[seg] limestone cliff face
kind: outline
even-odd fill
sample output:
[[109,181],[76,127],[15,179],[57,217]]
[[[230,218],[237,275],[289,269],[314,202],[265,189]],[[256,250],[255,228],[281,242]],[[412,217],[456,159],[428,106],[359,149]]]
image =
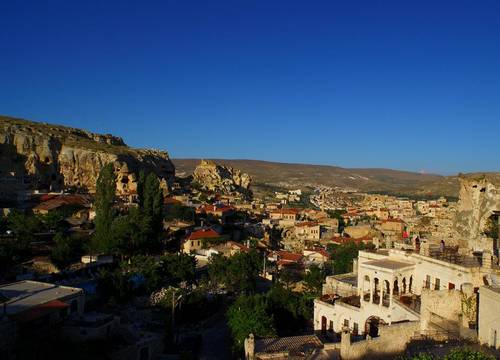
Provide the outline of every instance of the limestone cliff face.
[[488,222],[494,211],[500,211],[500,174],[473,174],[460,176],[460,190],[458,206],[456,216],[454,223],[454,228],[459,238],[466,240],[470,247],[479,250],[489,245],[483,234]]
[[113,163],[117,177],[117,188],[119,193],[125,193],[136,190],[138,174],[140,170],[153,171],[161,178],[163,189],[168,190],[168,184],[174,179],[175,169],[167,153],[163,151],[154,150],[132,149],[126,146],[122,139],[116,136],[95,134],[83,130],[5,117],[0,117],[0,176],[5,184],[6,179],[11,182],[20,181],[33,189],[46,189],[59,190],[70,187],[86,190],[90,192],[95,191],[96,180],[102,167],[109,163]]
[[240,193],[248,196],[251,194],[250,187],[252,179],[249,175],[231,167],[219,165],[211,161],[202,160],[200,164],[195,168],[193,175],[193,181],[201,186],[202,189],[211,191],[220,192],[225,194],[236,193]]

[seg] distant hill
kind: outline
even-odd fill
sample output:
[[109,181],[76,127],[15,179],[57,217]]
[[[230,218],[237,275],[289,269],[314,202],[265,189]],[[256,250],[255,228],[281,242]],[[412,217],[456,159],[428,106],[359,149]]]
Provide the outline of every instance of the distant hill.
[[[336,186],[356,189],[363,192],[375,192],[416,197],[443,196],[454,198],[458,197],[459,185],[457,176],[444,176],[432,174],[423,174],[412,172],[387,169],[370,168],[364,169],[352,169],[333,166],[285,163],[272,162],[255,160],[239,160],[209,159],[218,163],[236,168],[251,175],[256,187],[269,186],[287,188],[310,186],[321,184],[329,186]],[[177,174],[181,176],[191,174],[201,159],[173,159]]]

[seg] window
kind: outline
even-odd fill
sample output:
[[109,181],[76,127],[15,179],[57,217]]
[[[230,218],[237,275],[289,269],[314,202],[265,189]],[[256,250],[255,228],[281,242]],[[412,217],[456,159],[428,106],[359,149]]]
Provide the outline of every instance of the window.
[[430,289],[431,279],[430,275],[428,275],[426,276],[425,287],[426,289]]
[[435,280],[435,285],[434,289],[436,290],[440,290],[440,280],[441,279],[437,278]]
[[349,327],[349,321],[350,320],[346,319],[344,321],[344,327]]
[[353,323],[353,331],[354,335],[358,335],[359,331],[359,327],[358,323],[354,322],[356,323]]
[[451,290],[455,289],[455,284],[451,283],[448,284],[448,289]]

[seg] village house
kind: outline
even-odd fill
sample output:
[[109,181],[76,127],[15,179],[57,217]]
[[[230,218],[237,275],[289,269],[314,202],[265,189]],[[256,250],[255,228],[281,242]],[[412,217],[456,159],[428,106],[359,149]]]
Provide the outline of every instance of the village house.
[[327,263],[330,259],[330,254],[325,249],[319,248],[314,248],[310,249],[305,249],[303,252],[303,260],[306,267],[309,267],[313,265],[316,265],[322,268],[324,267],[325,263]]
[[221,220],[222,223],[225,223],[228,217],[232,216],[235,212],[233,207],[221,204],[213,205],[205,204],[207,205],[203,205],[196,209],[196,213],[200,215],[210,215]]
[[15,359],[15,345],[17,337],[21,336],[30,341],[35,335],[38,342],[52,335],[52,330],[58,326],[69,316],[73,314],[84,314],[84,293],[82,289],[75,288],[33,281],[21,281],[0,286],[0,354],[6,359]]
[[295,224],[294,229],[294,233],[296,237],[307,240],[320,240],[321,238],[321,226],[316,222],[301,222],[303,223],[299,223]]
[[271,221],[271,223],[276,223],[282,227],[291,226],[295,225],[296,221],[298,221],[299,217],[299,211],[296,209],[277,209],[269,212],[269,218]]
[[188,254],[193,253],[204,248],[204,240],[217,239],[221,238],[221,234],[211,228],[202,228],[204,229],[199,229],[192,232],[187,235],[184,240],[181,247],[183,252]]
[[40,214],[44,215],[52,212],[58,210],[71,206],[76,207],[83,207],[88,208],[92,205],[89,197],[84,195],[59,195],[57,196],[50,196],[47,200],[40,203],[33,208],[33,212],[36,214]]

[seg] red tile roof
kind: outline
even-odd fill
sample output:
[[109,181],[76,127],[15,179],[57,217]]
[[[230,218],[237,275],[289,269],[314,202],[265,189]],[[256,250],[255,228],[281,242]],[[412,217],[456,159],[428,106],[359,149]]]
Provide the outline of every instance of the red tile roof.
[[299,253],[295,253],[286,251],[278,251],[277,253],[279,261],[280,260],[286,262],[300,262],[303,256],[303,255]]
[[48,302],[28,309],[20,313],[14,315],[15,320],[19,322],[28,322],[40,318],[45,315],[49,313],[54,311],[58,311],[62,309],[65,309],[69,307],[69,305],[61,301],[56,299]]
[[320,248],[315,248],[311,249],[305,249],[308,251],[315,252],[320,254],[325,257],[329,259],[330,257],[330,256],[329,252],[324,249]]
[[212,229],[201,229],[195,231],[188,235],[187,239],[190,240],[195,240],[207,238],[216,238],[222,236],[214,230]]
[[80,195],[61,195],[41,203],[34,207],[34,210],[52,210],[67,205],[74,205],[87,206],[91,204],[88,197]]

